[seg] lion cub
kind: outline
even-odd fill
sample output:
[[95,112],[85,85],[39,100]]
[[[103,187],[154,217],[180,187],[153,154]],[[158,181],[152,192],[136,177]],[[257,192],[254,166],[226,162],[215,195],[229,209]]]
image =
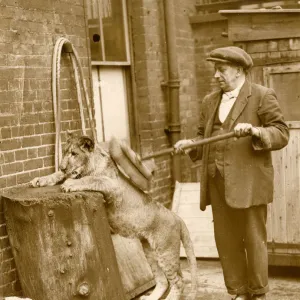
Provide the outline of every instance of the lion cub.
[[63,182],[61,188],[64,192],[81,191],[100,191],[104,196],[109,224],[114,232],[125,237],[138,238],[141,242],[146,256],[156,280],[156,287],[149,296],[142,296],[141,299],[156,300],[160,299],[170,286],[170,291],[166,300],[179,300],[183,289],[183,284],[180,266],[180,241],[184,245],[191,268],[192,288],[189,299],[196,299],[196,276],[197,266],[192,244],[187,227],[181,218],[156,201],[152,201],[149,196],[134,186],[125,176],[120,173],[115,163],[107,152],[89,138],[84,136],[77,137],[70,134],[65,147],[59,171],[48,176],[33,179],[30,184],[34,187],[53,185]]

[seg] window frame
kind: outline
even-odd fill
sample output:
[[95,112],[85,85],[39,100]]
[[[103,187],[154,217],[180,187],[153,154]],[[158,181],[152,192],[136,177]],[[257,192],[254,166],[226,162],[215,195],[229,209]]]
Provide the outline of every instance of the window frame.
[[[101,47],[103,58],[103,60],[91,60],[91,65],[94,66],[130,66],[131,64],[130,46],[129,35],[128,17],[127,6],[126,0],[121,0],[122,4],[123,22],[124,29],[125,51],[126,60],[124,61],[108,61],[106,60],[105,49],[105,39],[103,37],[102,39],[104,42],[101,43]],[[99,17],[99,22],[100,36],[104,37],[103,25],[102,20],[102,15],[100,1],[102,0],[96,0],[97,2],[98,11],[97,13]],[[89,17],[87,12],[87,18],[88,30],[90,29],[89,28],[94,26],[96,25],[89,24]],[[89,3],[87,3],[91,0],[86,0],[86,4],[87,10],[89,7]]]

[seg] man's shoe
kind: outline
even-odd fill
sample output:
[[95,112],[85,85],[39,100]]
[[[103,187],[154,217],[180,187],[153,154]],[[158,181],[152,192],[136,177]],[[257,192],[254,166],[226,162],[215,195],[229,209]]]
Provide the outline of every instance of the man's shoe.
[[266,294],[261,294],[257,295],[253,295],[252,297],[252,300],[266,300],[267,298],[266,299]]
[[236,297],[234,298],[231,299],[233,300],[250,300],[251,298],[249,294],[248,293],[246,294],[236,295]]

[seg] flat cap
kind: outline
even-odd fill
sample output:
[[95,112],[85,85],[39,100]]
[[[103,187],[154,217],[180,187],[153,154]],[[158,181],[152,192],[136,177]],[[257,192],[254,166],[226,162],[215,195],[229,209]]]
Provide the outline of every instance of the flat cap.
[[208,61],[219,62],[230,63],[235,64],[241,66],[246,70],[250,69],[253,65],[253,62],[251,56],[241,48],[233,46],[228,46],[230,47],[225,47],[214,49],[214,50],[210,52],[209,56],[207,59]]

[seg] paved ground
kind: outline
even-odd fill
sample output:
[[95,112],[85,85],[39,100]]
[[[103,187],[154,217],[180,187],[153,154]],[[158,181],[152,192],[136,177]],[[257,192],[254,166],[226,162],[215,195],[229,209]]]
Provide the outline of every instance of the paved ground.
[[[219,261],[211,260],[198,260],[198,289],[197,300],[230,300],[231,298],[226,291],[224,285],[222,272]],[[300,300],[300,268],[290,268],[276,267],[278,268],[271,267],[269,271],[269,277],[270,291],[268,294],[268,300]],[[187,263],[184,258],[181,263],[184,279],[186,286],[185,292],[188,293],[190,285],[190,276]],[[182,298],[188,300],[187,296]]]

